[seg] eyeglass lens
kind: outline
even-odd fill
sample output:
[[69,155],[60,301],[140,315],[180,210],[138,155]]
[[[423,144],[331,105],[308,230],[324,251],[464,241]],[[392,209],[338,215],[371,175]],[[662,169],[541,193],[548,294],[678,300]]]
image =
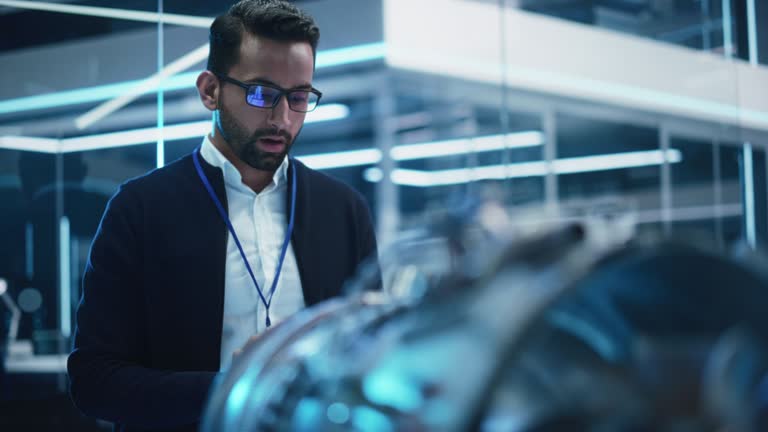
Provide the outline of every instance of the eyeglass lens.
[[[282,94],[280,90],[266,86],[258,85],[254,85],[248,88],[247,99],[247,103],[253,106],[263,108],[270,108],[275,106]],[[289,105],[292,110],[303,112],[310,111],[316,107],[318,100],[318,96],[313,92],[301,90],[293,90],[286,93]]]

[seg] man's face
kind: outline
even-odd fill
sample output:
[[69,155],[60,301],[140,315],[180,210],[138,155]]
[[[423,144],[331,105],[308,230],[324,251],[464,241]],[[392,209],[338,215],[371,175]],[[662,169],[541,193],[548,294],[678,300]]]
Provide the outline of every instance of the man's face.
[[[286,156],[303,125],[306,113],[291,111],[285,97],[281,98],[277,106],[271,109],[253,107],[246,103],[245,90],[237,85],[220,81],[221,88],[219,95],[217,128],[226,143],[241,160],[256,169],[274,172],[278,168]],[[311,46],[305,42],[290,42],[276,41],[252,35],[245,32],[241,46],[239,62],[233,66],[227,74],[230,77],[248,84],[256,83],[276,85],[285,89],[310,89],[313,76],[313,56]]]

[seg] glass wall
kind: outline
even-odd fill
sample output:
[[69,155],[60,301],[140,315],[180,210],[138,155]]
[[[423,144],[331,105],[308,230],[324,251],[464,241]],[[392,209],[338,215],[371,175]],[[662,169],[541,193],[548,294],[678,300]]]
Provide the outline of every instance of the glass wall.
[[523,10],[602,28],[607,30],[625,33],[698,50],[711,51],[723,54],[727,51],[737,49],[733,34],[729,32],[736,24],[734,13],[732,2],[719,0],[647,1],[548,1],[524,0],[520,4]]
[[[3,48],[0,52],[0,209],[0,277],[6,281],[7,290],[0,311],[4,367],[0,379],[0,430],[104,430],[105,425],[84,417],[72,407],[67,395],[66,354],[71,350],[76,308],[81,296],[81,281],[91,243],[108,201],[121,183],[157,167],[156,138],[141,132],[158,124],[158,99],[155,93],[138,92],[132,97],[124,97],[158,69],[158,23],[123,18],[127,9],[156,15],[158,8],[157,0],[94,2],[91,6],[112,8],[104,17],[93,16],[80,7],[88,4],[31,2],[30,9],[2,9],[0,26],[3,30]],[[103,104],[120,97],[122,101],[111,108]],[[61,11],[46,10],[50,6],[63,6]],[[13,307],[19,312],[18,317],[11,313]]]
[[[370,201],[384,245],[398,232],[423,222],[425,215],[490,190],[511,206],[527,207],[618,197],[637,212],[639,222],[660,233],[698,229],[707,240],[724,247],[746,236],[743,184],[744,141],[753,145],[752,179],[764,177],[765,112],[746,108],[757,120],[743,127],[738,118],[739,103],[754,81],[743,82],[740,60],[727,61],[726,43],[741,23],[723,2],[518,2],[519,10],[510,2],[435,0],[411,7],[410,15],[399,13],[403,3],[395,0],[369,5],[341,1],[301,5],[315,15],[323,31],[315,80],[325,95],[317,116],[309,116],[295,152],[298,157],[357,188]],[[209,128],[209,113],[201,106],[193,81],[204,65],[208,18],[219,12],[217,7],[189,2],[109,2],[114,18],[88,16],[79,11],[17,10],[2,19],[14,23],[19,42],[3,51],[4,75],[0,108],[4,237],[2,272],[15,296],[24,292],[40,306],[26,312],[18,337],[48,340],[58,331],[71,332],[72,313],[60,304],[65,299],[76,305],[87,249],[107,199],[121,182],[188,154]],[[57,39],[30,36],[21,24],[38,20],[66,27]],[[422,17],[439,6],[446,13],[430,38]],[[360,22],[340,29],[333,7],[354,13]],[[762,214],[764,187],[755,187],[752,210],[758,219]],[[118,11],[126,8],[151,13],[146,20],[123,19]],[[170,68],[176,72],[160,86],[142,81]],[[478,30],[472,39],[449,40],[458,26]],[[620,67],[624,61],[645,67],[647,78]],[[685,64],[696,61],[695,50],[710,51],[704,64]],[[58,351],[49,341],[35,346],[41,352]],[[53,80],[44,64],[57,64],[57,77]],[[575,52],[574,58],[558,58],[559,49]],[[669,63],[640,55],[668,55]],[[665,86],[664,76],[684,90]],[[594,51],[620,48],[631,51],[598,53]],[[158,27],[159,11],[165,12],[164,24]],[[669,52],[668,43],[686,46]],[[758,81],[766,73],[758,66]]]

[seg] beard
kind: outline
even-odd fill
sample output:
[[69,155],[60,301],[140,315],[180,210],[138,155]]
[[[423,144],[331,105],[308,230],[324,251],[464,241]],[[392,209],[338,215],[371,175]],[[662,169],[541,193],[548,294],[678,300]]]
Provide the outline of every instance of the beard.
[[[248,165],[256,169],[274,173],[284,160],[292,146],[294,139],[288,131],[271,128],[256,129],[253,133],[248,133],[245,127],[241,125],[227,109],[220,105],[218,129],[227,144],[238,158]],[[285,146],[282,152],[269,152],[261,150],[258,146],[258,140],[266,136],[279,136],[285,139]]]

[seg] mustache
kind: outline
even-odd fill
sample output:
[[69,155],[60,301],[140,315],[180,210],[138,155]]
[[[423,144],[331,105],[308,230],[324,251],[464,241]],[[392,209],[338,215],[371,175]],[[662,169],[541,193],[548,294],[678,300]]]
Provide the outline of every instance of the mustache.
[[267,136],[279,136],[285,139],[287,143],[292,143],[293,137],[288,131],[280,129],[270,128],[262,128],[254,131],[251,138],[251,142],[256,142],[261,138]]

